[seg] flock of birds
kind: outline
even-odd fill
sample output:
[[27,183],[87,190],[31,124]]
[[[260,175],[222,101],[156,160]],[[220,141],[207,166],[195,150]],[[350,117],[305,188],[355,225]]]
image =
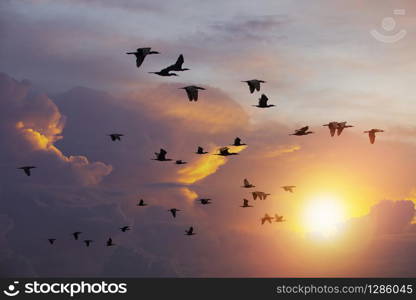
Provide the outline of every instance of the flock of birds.
[[[183,68],[184,58],[181,53],[175,63],[167,67],[155,72],[148,72],[150,73],[165,77],[174,76],[178,76],[176,72],[180,72],[190,70],[189,68]],[[126,54],[135,56],[137,69],[141,66],[148,55],[157,54],[161,54],[157,51],[153,51],[149,46],[145,48],[139,48],[134,52],[127,52]],[[331,137],[340,136],[344,129],[354,127],[346,122],[339,122],[333,121],[323,125],[329,128]],[[191,85],[180,88],[185,90],[189,101],[198,101],[199,90],[205,90],[205,88],[199,86]],[[262,84],[266,83],[266,81],[255,79],[242,81],[248,85],[250,93],[259,92]],[[260,220],[262,225],[267,222],[271,224],[273,221],[278,223],[287,221],[276,213],[273,217],[266,213]],[[273,104],[268,104],[269,98],[263,93],[258,100],[258,104],[252,106],[260,108],[270,108],[276,106]],[[163,148],[156,152],[153,160],[160,161],[173,161],[167,157],[167,151]],[[290,135],[299,136],[303,136],[315,133],[309,130],[309,126],[305,126],[297,129]],[[260,191],[252,191],[253,200],[265,200],[270,194]],[[239,153],[231,152],[229,147],[221,147],[215,155],[226,156],[236,155]],[[385,132],[380,129],[372,129],[364,132],[368,134],[371,144],[375,143],[376,133]],[[24,166],[17,168],[24,171],[27,176],[31,176],[32,170],[37,166]],[[124,135],[120,133],[112,133],[107,135],[114,141],[120,141]],[[293,193],[296,186],[290,185],[281,187],[284,191]],[[256,187],[246,179],[244,179],[242,188],[253,188]],[[253,207],[248,199],[243,198],[243,204],[239,207],[246,208]],[[204,151],[204,147],[198,146],[195,153],[199,155],[207,154],[210,152]],[[206,198],[202,198],[197,200],[203,205],[211,204],[212,199]],[[196,234],[192,225],[185,231],[185,235],[191,236]],[[176,208],[172,208],[168,210],[175,219],[178,213],[182,210]],[[242,143],[240,138],[236,137],[232,146],[242,146],[247,144]],[[136,206],[143,207],[149,205],[141,198]],[[131,230],[131,226],[124,226],[118,229],[124,233]],[[78,231],[72,233],[74,240],[78,240],[82,232]],[[111,237],[106,242],[106,246],[110,247],[115,245]],[[88,248],[94,240],[89,239],[82,240]],[[180,165],[188,163],[182,160],[175,160],[175,164]],[[56,242],[57,238],[49,238],[48,241],[52,245]]]

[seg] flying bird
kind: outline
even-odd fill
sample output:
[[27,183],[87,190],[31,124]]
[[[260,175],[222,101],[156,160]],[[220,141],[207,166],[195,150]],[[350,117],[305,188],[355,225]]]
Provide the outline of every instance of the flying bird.
[[215,155],[225,156],[236,155],[238,155],[238,153],[230,152],[229,151],[229,147],[223,147],[219,149],[219,153]]
[[254,191],[253,193],[252,191],[253,200],[256,200],[258,198],[261,200],[266,200],[267,196],[271,195],[270,194],[258,191]]
[[196,154],[204,154],[208,153],[206,150],[205,152],[203,148],[199,146],[197,149]]
[[51,245],[53,245],[56,240],[55,238],[49,238],[48,240]]
[[156,159],[153,160],[162,161],[169,161],[173,160],[171,159],[166,158],[167,151],[162,148],[159,153],[155,152],[156,158]]
[[207,198],[202,198],[200,199],[199,200],[202,205],[212,204],[211,203],[213,202],[209,202],[213,199]]
[[27,176],[31,176],[31,169],[33,169],[37,167],[35,166],[22,166],[24,167],[20,167],[17,169],[22,169]]
[[307,131],[309,130],[309,126],[304,126],[306,127],[303,127],[299,129],[295,130],[295,133],[289,135],[302,136],[311,134],[315,133],[311,131]]
[[204,90],[206,89],[198,86],[195,86],[191,85],[193,86],[188,86],[180,88],[180,89],[184,89],[186,91],[189,101],[195,101],[195,103],[198,99],[198,90]]
[[175,163],[176,164],[180,165],[181,164],[186,164],[187,162],[180,160],[176,160]]
[[106,243],[107,248],[108,247],[113,246],[115,246],[115,245],[112,240],[112,238],[109,238]]
[[179,209],[174,208],[167,210],[170,211],[174,219],[175,217],[176,219],[176,215],[178,211],[181,211]]
[[294,188],[296,188],[296,186],[282,186],[282,187],[284,190],[285,191],[293,193],[294,192]]
[[241,143],[241,139],[238,137],[237,136],[234,140],[234,143],[231,145],[236,146],[241,146],[246,145],[245,143]]
[[119,229],[123,232],[125,232],[131,229],[131,227],[129,226],[124,226]]
[[121,141],[121,137],[125,135],[122,134],[115,133],[107,135],[110,136],[110,137],[112,141],[117,141],[115,140]]
[[347,122],[345,121],[343,122],[339,122],[338,124],[337,131],[337,135],[340,136],[342,132],[345,128],[350,128],[355,126],[351,125],[347,125]]
[[270,223],[271,225],[272,223],[273,217],[270,216],[266,213],[264,217],[262,218],[261,219],[261,225],[263,225],[266,221]]
[[338,125],[339,123],[334,121],[332,122],[327,123],[329,124],[325,124],[322,126],[327,126],[329,128],[331,137],[334,137],[335,134],[337,129],[338,129]]
[[267,96],[264,94],[262,94],[260,99],[259,97],[259,100],[258,105],[252,105],[259,108],[268,108],[276,106],[272,104],[267,104],[268,100],[269,100]]
[[179,76],[175,73],[171,72],[172,70],[169,68],[165,68],[161,70],[156,72],[149,72],[150,74],[154,74],[165,77],[175,76]]
[[250,93],[253,93],[256,89],[256,91],[260,91],[260,87],[261,83],[265,83],[266,82],[262,80],[252,79],[254,80],[241,81],[247,83],[249,87]]
[[78,240],[79,236],[82,232],[76,232],[72,233],[72,234],[75,240]]
[[285,219],[284,221],[283,216],[279,216],[278,214],[275,214],[275,222],[285,222]]
[[187,68],[183,68],[182,66],[184,62],[184,59],[183,54],[180,54],[176,62],[172,65],[168,67],[170,70],[175,71],[183,71],[190,70]]
[[250,207],[254,207],[250,205],[249,204],[249,200],[245,199],[243,199],[243,205],[239,207],[241,207],[245,208]]
[[185,230],[185,235],[194,235],[197,233],[194,233],[194,230],[192,226],[187,230]]
[[243,186],[241,187],[247,188],[251,188],[255,187],[254,185],[250,183],[247,179],[244,179],[243,182]]
[[128,52],[125,54],[131,55],[135,55],[136,59],[136,65],[138,69],[142,64],[144,60],[147,55],[155,54],[159,54],[160,53],[156,51],[152,51],[150,47],[146,47],[144,48],[139,48],[135,51],[137,52]]
[[143,201],[145,200],[141,199],[140,200],[138,204],[137,202],[137,206],[147,206],[148,204]]
[[84,240],[84,242],[86,245],[86,247],[89,247],[90,245],[93,241],[94,240]]
[[368,133],[371,145],[375,143],[376,133],[380,133],[385,131],[384,130],[378,129],[372,129],[368,131],[364,131],[364,133]]

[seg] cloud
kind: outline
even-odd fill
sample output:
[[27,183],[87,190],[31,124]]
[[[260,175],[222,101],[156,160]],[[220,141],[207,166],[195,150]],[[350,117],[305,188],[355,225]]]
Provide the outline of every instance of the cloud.
[[[191,184],[201,180],[210,175],[215,173],[218,168],[225,164],[228,160],[228,158],[221,156],[216,155],[210,152],[209,154],[201,156],[200,158],[194,161],[190,164],[183,168],[178,171],[179,176],[178,180],[180,183]],[[248,146],[230,146],[230,153],[238,153],[244,150]]]
[[[15,161],[17,168],[22,164],[33,164],[39,167],[39,170],[45,169],[51,172],[61,170],[67,174],[60,180],[61,184],[68,180],[86,185],[99,183],[103,177],[109,174],[113,168],[101,162],[91,163],[83,156],[65,156],[54,144],[62,138],[61,134],[64,127],[64,120],[55,104],[45,95],[35,93],[30,91],[30,86],[25,82],[19,82],[4,74],[0,74],[0,105],[2,109],[0,125],[0,134],[8,142],[1,153],[0,160],[3,165],[10,165],[10,161]],[[52,175],[49,179],[54,182],[60,178]],[[38,176],[44,179],[48,176],[42,176],[43,172],[39,171]]]

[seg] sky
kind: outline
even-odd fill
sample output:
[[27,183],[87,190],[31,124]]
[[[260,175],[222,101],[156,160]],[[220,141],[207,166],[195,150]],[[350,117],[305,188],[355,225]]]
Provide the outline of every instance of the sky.
[[[416,226],[415,219],[416,187],[414,182],[415,150],[414,100],[412,96],[416,26],[414,1],[365,1],[318,0],[240,1],[26,0],[2,0],[0,6],[0,134],[4,142],[0,150],[0,275],[35,277],[89,276],[128,277],[408,277],[416,275]],[[149,72],[157,71],[173,63],[180,54],[184,54],[186,71],[175,77],[160,77]],[[161,54],[147,56],[141,68],[136,68],[134,57],[124,54],[141,47],[151,47]],[[220,147],[230,145],[238,135],[247,146],[230,148],[239,154],[228,158],[215,155]],[[345,129],[341,136],[331,137],[324,123],[346,121],[355,127]],[[186,160],[186,165],[151,160],[160,148],[167,149],[169,158]],[[198,102],[189,102],[181,86],[202,85]],[[259,92],[251,94],[243,81],[256,78],[266,81]],[[261,225],[260,219],[266,214],[283,215],[286,222]],[[253,107],[263,92],[276,107],[267,109]],[[308,125],[314,133],[307,136],[289,136],[294,130]],[[364,132],[373,128],[383,129],[372,145]],[[251,191],[262,191],[270,194],[266,200],[253,200]],[[26,165],[36,166],[30,178],[17,168]],[[112,142],[107,135],[115,132],[124,134],[121,141]],[[244,177],[257,187],[250,189],[242,188]],[[183,235],[188,226],[195,227],[196,236]],[[168,211],[173,206],[181,210],[174,220]],[[212,198],[212,204],[203,206],[197,202],[201,198]],[[203,146],[210,154],[195,155],[197,146]],[[294,193],[284,192],[283,185],[296,185]],[[76,242],[70,234],[76,231],[82,231],[80,240]],[[117,246],[106,248],[105,243],[110,236]],[[243,198],[250,200],[251,208],[241,208]],[[136,204],[141,197],[149,206],[139,208]],[[123,233],[118,228],[130,225],[133,230]],[[82,242],[85,238],[95,241],[87,248]],[[54,245],[48,244],[48,238],[57,238]]]

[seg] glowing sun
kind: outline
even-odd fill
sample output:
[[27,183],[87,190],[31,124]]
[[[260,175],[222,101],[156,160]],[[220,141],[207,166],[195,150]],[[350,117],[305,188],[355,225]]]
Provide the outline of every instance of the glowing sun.
[[343,206],[341,201],[337,197],[329,196],[320,196],[313,198],[306,204],[304,212],[304,224],[306,231],[321,235],[321,236],[328,237],[332,236],[339,231],[339,226],[345,219],[345,210]]

